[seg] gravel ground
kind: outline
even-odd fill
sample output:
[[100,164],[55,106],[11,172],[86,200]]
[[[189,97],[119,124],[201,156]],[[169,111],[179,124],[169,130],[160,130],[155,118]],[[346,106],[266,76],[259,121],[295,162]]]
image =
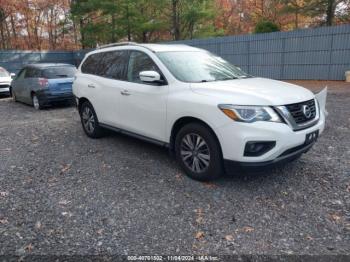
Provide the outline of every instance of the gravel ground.
[[211,183],[200,183],[187,178],[181,171],[165,149],[114,133],[97,141],[84,136],[76,109],[72,107],[57,107],[37,112],[30,107],[4,97],[0,102],[0,255],[52,254],[82,255],[103,254],[321,254],[350,254],[350,85],[348,91],[337,92],[337,87],[333,87],[328,98],[329,117],[325,132],[310,152],[297,161],[280,168],[257,173],[240,172]]

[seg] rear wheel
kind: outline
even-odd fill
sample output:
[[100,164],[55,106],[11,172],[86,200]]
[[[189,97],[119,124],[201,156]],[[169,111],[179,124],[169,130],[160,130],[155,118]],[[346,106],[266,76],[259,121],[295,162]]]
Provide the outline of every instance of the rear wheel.
[[86,135],[92,138],[98,138],[103,136],[103,131],[104,131],[102,127],[100,127],[97,117],[97,116],[93,107],[90,102],[86,101],[81,105],[80,110],[80,112],[81,122]]
[[33,94],[32,97],[32,102],[33,106],[36,110],[40,110],[42,107],[39,99],[36,94]]
[[215,136],[209,128],[199,123],[192,123],[181,128],[176,137],[175,144],[175,151],[177,160],[188,176],[194,179],[202,181],[212,180],[218,178],[223,172],[222,157],[220,145]]

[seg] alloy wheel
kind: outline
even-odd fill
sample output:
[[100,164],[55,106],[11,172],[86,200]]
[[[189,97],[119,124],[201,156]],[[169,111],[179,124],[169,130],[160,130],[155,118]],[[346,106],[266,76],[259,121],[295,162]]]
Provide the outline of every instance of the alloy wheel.
[[33,105],[36,110],[39,110],[40,108],[39,100],[38,99],[36,95],[34,95],[32,99],[33,101]]
[[91,134],[94,132],[95,126],[95,120],[94,115],[92,111],[89,107],[86,106],[83,110],[82,115],[83,124],[85,128],[86,131]]
[[192,133],[184,136],[181,141],[180,150],[181,158],[183,162],[192,172],[199,173],[205,172],[208,168],[210,163],[210,152],[209,147],[205,140],[201,136],[197,134]]

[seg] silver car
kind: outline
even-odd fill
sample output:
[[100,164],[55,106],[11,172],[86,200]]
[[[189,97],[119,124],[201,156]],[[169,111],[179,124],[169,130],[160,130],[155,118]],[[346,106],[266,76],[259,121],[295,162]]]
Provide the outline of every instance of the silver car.
[[12,73],[10,74],[5,68],[1,67],[0,68],[0,95],[5,94],[7,95],[10,94],[10,88],[12,80],[12,76],[13,77],[16,75]]
[[52,104],[53,102],[74,101],[74,98],[72,92],[72,85],[74,76],[76,72],[76,67],[68,64],[48,63],[44,63],[40,64],[33,64],[25,66],[18,74],[16,78],[12,82],[11,89],[11,93],[14,100],[33,105],[35,109],[39,110],[45,106]]

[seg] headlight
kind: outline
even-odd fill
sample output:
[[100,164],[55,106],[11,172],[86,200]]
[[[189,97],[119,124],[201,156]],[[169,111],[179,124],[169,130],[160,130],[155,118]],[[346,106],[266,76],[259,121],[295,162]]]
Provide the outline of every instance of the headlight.
[[277,122],[279,123],[282,122],[280,117],[279,116],[271,107],[263,106],[248,106],[228,105],[218,105],[219,109],[226,115],[230,118],[236,121],[250,123],[258,121],[262,121]]

